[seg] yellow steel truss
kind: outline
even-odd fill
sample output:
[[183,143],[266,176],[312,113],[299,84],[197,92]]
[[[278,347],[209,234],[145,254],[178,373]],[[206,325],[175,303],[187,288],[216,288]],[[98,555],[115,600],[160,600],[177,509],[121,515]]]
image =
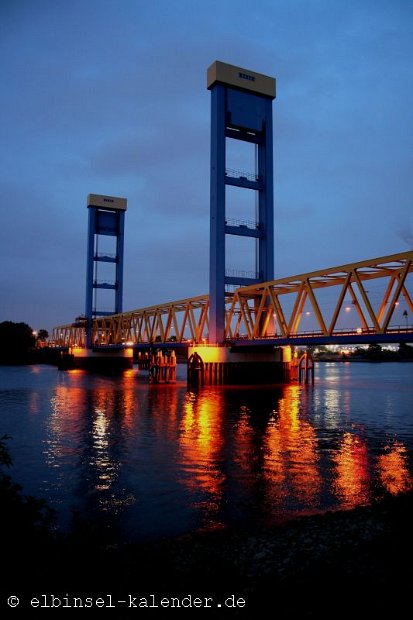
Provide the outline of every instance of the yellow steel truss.
[[[238,288],[226,297],[226,339],[246,338],[253,339],[275,336],[286,338],[293,337],[303,331],[303,314],[305,307],[310,307],[316,331],[324,336],[333,336],[338,330],[338,321],[347,299],[356,313],[360,329],[379,334],[387,332],[400,299],[404,300],[406,306],[413,315],[412,282],[408,279],[413,270],[413,251],[406,252],[276,280],[255,285]],[[199,343],[206,342],[208,338],[208,319],[209,295],[203,295],[99,318],[93,321],[92,340],[95,345],[122,344],[130,342],[136,344],[176,341]],[[53,331],[53,340],[57,346],[85,346],[85,328],[75,324],[56,327]],[[378,302],[365,286],[371,280],[381,281],[381,288]],[[319,292],[327,289],[331,291],[329,302],[333,308],[328,312]]]
[[[406,252],[342,266],[240,288],[236,290],[226,317],[226,338],[238,338],[242,335],[249,339],[260,338],[277,335],[287,338],[297,335],[302,327],[303,310],[307,303],[313,316],[314,330],[325,336],[332,336],[336,333],[338,318],[344,307],[344,303],[347,297],[356,311],[361,330],[367,330],[374,333],[383,334],[389,329],[390,322],[402,296],[408,309],[413,313],[412,297],[407,288],[412,286],[407,276],[413,272],[413,251]],[[381,279],[382,293],[378,303],[373,303],[372,297],[366,287],[366,281]],[[319,301],[318,290],[332,288],[332,294],[329,300],[333,305],[333,311],[328,314]],[[287,312],[285,308],[285,300],[293,301],[291,312]]]
[[[208,315],[209,299],[207,295],[175,301],[158,305],[98,318],[93,321],[92,336],[93,345],[123,344],[130,342],[134,344],[139,344],[174,341],[178,342],[191,341],[195,343],[200,343],[205,341],[208,331]],[[74,324],[57,327],[53,330],[53,340],[59,346],[84,346],[85,338],[85,328]]]

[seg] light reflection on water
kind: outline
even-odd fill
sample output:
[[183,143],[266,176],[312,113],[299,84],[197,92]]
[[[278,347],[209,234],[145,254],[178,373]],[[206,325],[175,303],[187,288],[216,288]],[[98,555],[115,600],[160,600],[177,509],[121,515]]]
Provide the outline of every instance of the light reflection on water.
[[378,456],[377,461],[377,465],[381,483],[388,492],[395,494],[408,490],[412,485],[412,478],[408,470],[407,464],[408,460],[408,455],[406,447],[402,444],[396,441],[392,446],[389,445],[385,446],[384,453]]
[[368,460],[368,452],[367,443],[363,437],[354,432],[347,431],[343,435],[333,460],[336,474],[336,478],[334,488],[335,494],[339,500],[340,504],[343,508],[350,508],[356,505],[365,503],[370,500],[370,470]]
[[62,525],[67,525],[73,510],[91,519],[117,537],[132,539],[261,521],[272,523],[298,513],[349,507],[367,503],[386,492],[397,493],[412,487],[413,455],[413,364],[327,364],[318,366],[315,385],[211,387],[189,392],[184,382],[173,385],[151,385],[135,370],[126,372],[120,377],[102,377],[78,371],[61,372],[52,367],[20,368],[0,368],[0,404],[2,412],[2,431],[13,436],[11,448],[15,466],[13,474],[27,492],[46,497],[59,511]]

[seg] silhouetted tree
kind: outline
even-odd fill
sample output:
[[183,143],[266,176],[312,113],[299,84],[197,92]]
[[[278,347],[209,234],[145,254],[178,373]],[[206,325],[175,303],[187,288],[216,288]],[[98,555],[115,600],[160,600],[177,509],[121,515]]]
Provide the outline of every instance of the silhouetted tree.
[[400,343],[399,346],[398,353],[401,358],[406,359],[413,359],[413,347],[408,345],[405,343]]
[[374,343],[369,345],[365,355],[367,359],[375,360],[379,360],[383,358],[383,353],[381,345]]
[[0,363],[23,363],[27,361],[30,350],[35,346],[35,337],[32,328],[27,324],[23,322],[17,323],[10,321],[5,321],[0,323]]
[[49,338],[49,334],[47,330],[45,329],[40,329],[38,332],[37,339],[44,342]]

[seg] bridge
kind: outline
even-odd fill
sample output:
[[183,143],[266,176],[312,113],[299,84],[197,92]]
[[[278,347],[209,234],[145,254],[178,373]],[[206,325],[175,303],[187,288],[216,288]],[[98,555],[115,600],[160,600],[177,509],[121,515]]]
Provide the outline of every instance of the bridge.
[[[279,346],[299,345],[389,343],[409,342],[413,340],[413,325],[408,324],[408,312],[413,315],[413,250],[392,255],[237,288],[234,292],[226,294],[225,331],[224,343],[239,346],[270,344]],[[155,345],[184,346],[209,343],[209,295],[195,297],[133,310],[94,319],[92,330],[92,341],[95,347],[134,346],[143,348]],[[86,331],[84,325],[73,323],[54,328],[53,339],[59,347],[86,347]]]
[[[56,346],[69,349],[74,357],[107,359],[133,349],[188,349],[189,366],[202,367],[213,382],[267,377],[270,381],[276,370],[282,379],[288,380],[292,357],[290,348],[299,345],[336,344],[397,343],[413,341],[413,326],[408,318],[413,314],[412,289],[413,250],[274,280],[273,147],[272,103],[276,96],[275,78],[216,61],[208,69],[207,86],[211,93],[210,239],[209,293],[203,295],[124,312],[122,307],[124,218],[127,206],[127,199],[90,194],[88,198],[89,224],[85,316],[73,323],[53,328],[53,339]],[[246,240],[253,248],[255,270],[234,270],[227,267],[227,240],[234,236]],[[229,143],[233,146],[243,142],[243,150],[249,149],[249,162],[255,161],[255,170],[239,171],[231,161]],[[249,197],[250,210],[246,218],[238,203],[231,205],[228,196],[235,190]],[[99,307],[99,294],[103,290],[114,293],[114,306],[110,312]],[[103,235],[114,237],[116,253],[101,252],[98,240]],[[101,263],[114,269],[112,282],[99,279],[98,273]]]

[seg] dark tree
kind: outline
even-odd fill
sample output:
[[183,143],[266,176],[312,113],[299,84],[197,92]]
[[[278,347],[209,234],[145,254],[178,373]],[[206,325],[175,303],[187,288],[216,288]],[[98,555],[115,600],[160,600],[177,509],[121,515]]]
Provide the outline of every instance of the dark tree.
[[35,344],[35,337],[32,329],[27,323],[15,323],[11,321],[5,321],[0,323],[0,363],[23,363],[28,360],[29,354]]
[[379,360],[383,359],[383,351],[381,345],[374,343],[369,345],[367,350],[365,354],[366,358],[372,360]]
[[44,342],[49,338],[49,334],[47,330],[45,329],[41,329],[38,331],[37,338],[38,340]]
[[413,347],[408,345],[405,343],[400,343],[398,352],[400,357],[404,359],[413,359]]

